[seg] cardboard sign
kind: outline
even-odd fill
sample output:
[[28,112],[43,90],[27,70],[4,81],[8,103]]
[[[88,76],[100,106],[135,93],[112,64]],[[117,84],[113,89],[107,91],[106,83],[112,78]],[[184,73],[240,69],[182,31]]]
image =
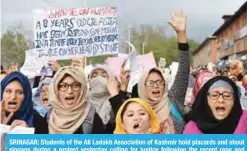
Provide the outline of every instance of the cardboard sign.
[[68,59],[86,56],[88,57],[104,55],[117,54],[119,50],[118,49],[118,38],[117,13],[117,9],[112,7],[108,7],[104,8],[80,8],[62,9],[40,10],[33,10],[34,31],[34,35],[35,47],[39,54],[39,57],[46,56],[51,60],[55,60]]

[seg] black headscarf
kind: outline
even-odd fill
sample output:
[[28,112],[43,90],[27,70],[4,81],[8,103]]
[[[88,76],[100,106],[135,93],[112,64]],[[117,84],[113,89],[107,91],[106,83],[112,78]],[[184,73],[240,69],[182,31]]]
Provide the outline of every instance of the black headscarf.
[[[192,107],[192,109],[190,113],[186,116],[187,120],[187,121],[191,120],[195,122],[200,130],[204,133],[207,134],[233,134],[239,122],[240,118],[242,114],[242,110],[238,93],[238,89],[234,82],[228,78],[223,76],[218,76],[209,80],[201,89],[198,94]],[[213,84],[219,80],[222,80],[226,82],[232,86],[234,93],[234,104],[230,113],[225,119],[221,120],[217,120],[214,116],[208,104],[207,98],[207,94],[209,90],[209,89],[212,85]]]
[[137,84],[135,85],[134,85],[132,89],[131,98],[139,98],[138,91],[138,84]]

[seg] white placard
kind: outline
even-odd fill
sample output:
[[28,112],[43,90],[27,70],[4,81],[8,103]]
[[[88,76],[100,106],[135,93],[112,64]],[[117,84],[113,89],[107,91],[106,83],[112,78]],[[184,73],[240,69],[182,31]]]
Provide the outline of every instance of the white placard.
[[52,60],[68,59],[86,56],[87,57],[114,54],[118,54],[118,38],[117,13],[117,9],[113,7],[107,7],[103,8],[80,8],[62,9],[40,10],[34,10],[33,12],[35,49],[39,52],[39,56],[45,56]]
[[11,126],[3,124],[0,124],[0,132],[1,134],[5,133],[10,134],[34,134],[35,129],[33,128],[24,127],[20,126],[17,126],[12,129],[11,130]]
[[26,56],[25,61],[23,65],[20,69],[20,70],[22,73],[30,78],[40,75],[40,71],[44,65],[48,63],[48,62],[47,58],[44,57],[40,58],[38,57],[39,53],[34,49],[30,50],[27,50],[25,53]]

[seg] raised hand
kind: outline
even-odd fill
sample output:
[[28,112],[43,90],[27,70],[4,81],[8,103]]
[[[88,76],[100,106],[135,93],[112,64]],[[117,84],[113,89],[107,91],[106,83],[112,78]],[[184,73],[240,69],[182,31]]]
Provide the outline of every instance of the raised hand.
[[179,11],[174,11],[172,14],[172,19],[173,20],[169,21],[169,23],[173,28],[176,32],[177,33],[186,32],[187,19],[187,15],[181,10],[177,10]]
[[123,91],[127,91],[128,86],[130,78],[130,71],[128,71],[122,70],[120,75],[121,83],[121,90]]
[[54,71],[59,71],[57,70],[61,67],[57,60],[53,60],[55,61],[49,61],[48,64],[49,65],[53,68]]
[[243,72],[243,62],[242,62],[238,60],[232,60],[230,64],[230,71],[231,75],[233,75],[237,77],[237,76]]
[[16,63],[10,63],[12,64],[8,67],[10,68],[8,69],[10,73],[13,72],[18,71],[18,64]]
[[71,66],[84,68],[84,58],[75,58],[71,60]]
[[118,83],[116,79],[113,79],[109,78],[107,84],[108,91],[112,97],[117,96],[115,95],[119,94],[118,89]]
[[187,18],[187,14],[186,14],[180,9],[181,10],[174,11],[172,14],[172,20],[168,22],[173,28],[176,32],[178,37],[178,41],[181,43],[185,43],[187,42],[186,37],[186,32]]
[[0,103],[1,103],[1,124],[6,124],[7,125],[9,121],[10,121],[14,114],[13,112],[11,113],[7,116],[6,115],[4,104],[4,100],[3,99]]

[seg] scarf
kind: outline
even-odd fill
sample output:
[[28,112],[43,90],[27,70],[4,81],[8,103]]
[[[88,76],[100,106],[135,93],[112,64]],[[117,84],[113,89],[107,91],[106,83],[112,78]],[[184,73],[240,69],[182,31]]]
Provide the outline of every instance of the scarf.
[[[75,132],[82,124],[86,118],[89,112],[90,106],[90,104],[86,102],[87,89],[87,85],[85,75],[77,68],[69,66],[67,66],[59,69],[56,73],[54,77],[52,82],[49,87],[49,102],[53,107],[53,109],[50,115],[49,126],[49,133],[70,133],[70,134]],[[72,77],[78,82],[81,84],[81,93],[74,107],[69,109],[65,108],[64,106],[58,98],[58,85],[61,81],[61,80],[68,75]]]
[[[163,75],[159,70],[160,69],[155,68],[153,69],[152,69],[148,72],[144,73],[139,82],[138,83],[138,93],[140,98],[145,101],[153,108],[157,115],[159,120],[160,120],[160,123],[163,123],[166,125],[166,129],[164,133],[169,133],[167,134],[175,133],[174,126],[172,122],[171,121],[169,104],[168,95],[168,85],[166,81],[165,81],[165,85],[163,97],[158,101],[156,102],[150,100],[146,93],[145,87],[145,83],[148,76],[152,71],[153,70],[160,73],[161,74],[163,79],[165,80],[165,79]],[[163,122],[167,122],[165,123]]]
[[[16,80],[20,83],[23,88],[24,92],[24,99],[18,111],[14,113],[14,116],[13,116],[8,124],[9,126],[15,120],[22,120],[26,122],[29,127],[33,127],[33,119],[35,112],[34,108],[33,110],[32,97],[32,92],[30,84],[27,77],[21,73],[19,72],[13,72],[9,74],[1,81],[1,100],[2,102],[4,91],[8,84],[15,80]],[[9,114],[8,112],[7,114]]]
[[196,77],[194,86],[193,91],[192,98],[190,102],[189,103],[189,104],[191,107],[194,102],[196,97],[200,90],[207,81],[212,78],[216,76],[214,73],[207,70],[200,70],[197,76]]
[[89,102],[91,103],[93,107],[95,107],[97,113],[98,113],[102,120],[103,124],[105,124],[106,125],[109,121],[111,116],[110,115],[112,109],[111,105],[109,101],[110,97],[110,95],[107,88],[107,83],[106,79],[100,76],[98,76],[90,81],[90,88],[88,98]]
[[37,112],[38,110],[38,112],[42,117],[46,117],[45,116],[48,111],[52,106],[50,104],[48,107],[44,107],[43,104],[43,102],[41,102],[41,97],[40,99],[41,94],[41,90],[42,86],[46,84],[49,85],[50,85],[51,81],[52,83],[52,78],[46,77],[40,84],[36,91],[35,92],[33,98],[34,107]]
[[96,69],[101,69],[107,72],[109,78],[112,78],[112,76],[106,66],[102,65],[98,65],[91,71],[90,78],[90,83],[89,81],[90,88],[88,96],[88,99],[92,106],[94,107],[101,118],[104,125],[108,124],[108,122],[112,119],[110,118],[115,118],[112,114],[111,116],[112,107],[109,101],[109,100],[111,97],[108,91],[107,86],[107,79],[100,76],[93,78],[91,77],[93,73]]
[[124,102],[120,108],[117,113],[116,120],[116,127],[114,131],[114,134],[126,134],[126,132],[123,127],[123,123],[122,118],[121,116],[124,108],[125,108],[126,104],[129,104],[129,102],[134,102],[140,104],[149,114],[150,118],[151,132],[152,134],[159,133],[160,127],[159,119],[158,119],[157,115],[150,105],[146,102],[138,98],[132,98]]
[[[188,114],[188,118],[196,123],[198,127],[203,133],[208,134],[233,134],[237,126],[239,121],[242,114],[242,110],[238,93],[238,89],[235,83],[230,79],[226,77],[222,76],[218,76],[211,79],[202,87],[198,94],[192,107],[192,111]],[[234,94],[234,104],[230,113],[225,119],[221,120],[217,120],[214,116],[208,104],[207,98],[207,94],[211,86],[218,81],[221,80],[228,83],[232,87]]]

